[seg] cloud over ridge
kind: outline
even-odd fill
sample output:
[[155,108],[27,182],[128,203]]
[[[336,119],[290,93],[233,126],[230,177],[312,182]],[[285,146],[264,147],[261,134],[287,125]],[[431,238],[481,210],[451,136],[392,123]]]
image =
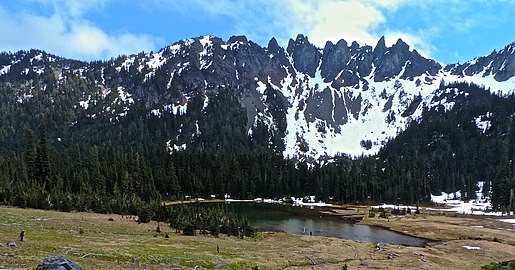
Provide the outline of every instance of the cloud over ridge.
[[153,36],[145,34],[123,33],[109,33],[92,22],[82,17],[85,12],[93,8],[100,7],[108,1],[104,0],[66,1],[60,0],[52,1],[34,0],[29,2],[42,5],[50,12],[46,14],[39,14],[25,11],[13,12],[0,6],[0,43],[0,50],[7,51],[16,51],[22,49],[38,48],[70,58],[94,60],[110,58],[121,54],[132,53],[142,50],[152,50],[159,39]]
[[375,46],[381,36],[385,36],[387,45],[394,44],[399,37],[424,56],[446,63],[469,60],[473,57],[488,54],[493,48],[501,48],[515,39],[515,22],[512,15],[515,11],[515,1],[453,0],[448,1],[438,0],[419,1],[415,0],[254,0],[250,1],[232,0],[159,0],[137,1],[111,0],[19,0],[0,2],[0,50],[16,51],[22,49],[38,48],[70,58],[85,60],[107,59],[122,54],[129,54],[159,49],[180,39],[210,34],[227,39],[231,35],[243,35],[263,46],[274,36],[283,47],[287,45],[289,39],[301,34],[308,36],[309,41],[322,48],[328,40],[334,43],[343,38],[348,42],[356,41],[361,45]]

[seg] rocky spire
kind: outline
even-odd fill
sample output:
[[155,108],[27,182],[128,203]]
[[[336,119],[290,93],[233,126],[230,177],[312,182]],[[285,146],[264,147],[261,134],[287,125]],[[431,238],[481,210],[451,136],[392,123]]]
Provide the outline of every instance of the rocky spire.
[[322,55],[319,51],[314,45],[309,42],[308,38],[301,34],[299,34],[294,42],[291,38],[288,45],[287,51],[292,57],[294,61],[294,67],[299,71],[307,74],[312,77],[314,77]]
[[379,58],[380,60],[387,50],[387,48],[385,44],[385,38],[386,37],[382,36],[377,43],[373,51],[374,58],[374,62],[376,62]]

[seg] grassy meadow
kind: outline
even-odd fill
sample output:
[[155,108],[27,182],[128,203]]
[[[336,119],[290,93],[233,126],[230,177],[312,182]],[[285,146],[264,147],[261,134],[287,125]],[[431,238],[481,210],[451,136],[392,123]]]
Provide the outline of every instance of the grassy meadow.
[[[177,233],[166,224],[160,223],[161,233],[156,233],[157,223],[139,224],[128,217],[111,214],[107,215],[92,213],[68,213],[41,210],[0,207],[0,268],[19,268],[33,269],[48,255],[64,255],[86,269],[189,269],[197,268],[220,269],[341,269],[345,264],[351,269],[478,269],[482,265],[491,261],[513,259],[515,255],[515,248],[512,244],[515,233],[505,230],[500,232],[486,228],[475,232],[481,234],[495,233],[495,236],[486,235],[482,240],[449,236],[435,236],[435,240],[426,247],[406,247],[386,244],[378,251],[375,243],[354,241],[331,238],[290,235],[283,233],[260,233],[254,238],[241,239],[222,235],[217,238],[207,235],[187,236]],[[439,230],[445,230],[445,223],[458,227],[463,221],[456,219],[438,221],[431,218],[432,222],[444,224]],[[391,218],[392,229],[400,230],[408,218],[396,220]],[[408,229],[417,231],[417,226],[423,227],[427,221],[418,223],[410,220]],[[21,230],[26,230],[26,241],[20,243],[19,234]],[[364,222],[379,225],[382,221],[378,219],[372,219]],[[464,246],[480,246],[481,250],[466,250]],[[10,247],[4,243],[15,241],[18,246]],[[494,241],[493,237],[502,237],[509,239]],[[455,227],[451,233],[462,231]],[[218,254],[216,249],[218,244],[220,250]],[[139,263],[134,263],[134,258],[138,259]]]

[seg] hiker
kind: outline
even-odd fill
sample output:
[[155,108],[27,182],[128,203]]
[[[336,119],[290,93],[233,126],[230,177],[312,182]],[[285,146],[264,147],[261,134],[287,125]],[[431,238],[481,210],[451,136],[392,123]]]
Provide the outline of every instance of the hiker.
[[25,234],[25,231],[23,230],[21,231],[19,237],[20,235],[20,242],[23,242]]
[[218,254],[219,252],[219,246],[218,244],[216,248],[217,252]]

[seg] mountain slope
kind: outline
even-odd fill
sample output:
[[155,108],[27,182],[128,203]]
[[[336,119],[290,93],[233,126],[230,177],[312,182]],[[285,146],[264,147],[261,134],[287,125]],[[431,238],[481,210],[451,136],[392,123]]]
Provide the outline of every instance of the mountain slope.
[[171,150],[199,142],[201,135],[208,126],[202,118],[209,110],[212,101],[223,91],[229,91],[246,113],[245,129],[250,139],[266,126],[269,147],[289,158],[312,161],[329,159],[341,155],[357,156],[375,154],[387,142],[395,137],[414,121],[420,121],[424,110],[440,106],[449,111],[454,105],[453,97],[437,91],[440,85],[453,82],[472,82],[490,89],[491,93],[512,94],[515,88],[515,42],[498,51],[465,63],[444,66],[423,57],[400,39],[389,48],[382,37],[374,48],[340,40],[335,44],[328,42],[323,49],[315,47],[301,34],[284,49],[273,38],[265,49],[242,36],[232,37],[226,42],[217,37],[207,36],[180,41],[157,52],[118,57],[109,61],[88,63],[64,59],[37,50],[0,55],[0,81],[6,91],[14,91],[7,103],[13,105],[29,105],[34,96],[45,95],[48,113],[52,114],[52,108],[61,107],[66,113],[60,117],[65,123],[59,136],[66,139],[68,129],[93,122],[118,124],[132,113],[134,117],[154,118],[188,116],[188,123],[180,123],[168,132],[167,144]]
[[[495,198],[492,202],[496,208],[502,205],[510,205],[510,189],[515,184],[513,176],[513,168],[505,170],[500,169],[511,165],[515,157],[515,134],[512,127],[515,114],[515,96],[502,97],[489,93],[477,85],[470,85],[466,83],[454,83],[437,90],[441,99],[452,97],[455,104],[451,110],[447,111],[435,106],[424,113],[422,121],[411,125],[401,134],[381,149],[377,157],[378,166],[382,166],[385,177],[392,174],[403,180],[419,179],[435,194],[441,191],[452,192],[462,190],[465,198],[473,199],[477,190],[477,181],[485,181],[484,195],[489,196],[489,192],[493,192]],[[398,192],[410,193],[410,190],[399,190]]]
[[[382,38],[374,48],[344,41],[329,43],[322,49],[312,45],[306,37],[300,35],[284,49],[273,39],[264,48],[243,37],[233,37],[226,42],[211,36],[182,40],[157,52],[144,53],[89,63],[65,59],[36,50],[0,54],[0,203],[25,207],[106,211],[135,214],[146,209],[148,202],[197,196],[222,196],[227,193],[235,198],[284,197],[314,195],[323,200],[349,203],[364,202],[428,202],[431,193],[462,191],[472,195],[479,179],[491,187],[494,206],[499,209],[513,207],[510,190],[515,187],[513,167],[515,141],[511,127],[515,113],[513,64],[514,44],[466,63],[445,66],[421,56],[401,40],[388,48]],[[375,154],[355,159],[347,157]]]

